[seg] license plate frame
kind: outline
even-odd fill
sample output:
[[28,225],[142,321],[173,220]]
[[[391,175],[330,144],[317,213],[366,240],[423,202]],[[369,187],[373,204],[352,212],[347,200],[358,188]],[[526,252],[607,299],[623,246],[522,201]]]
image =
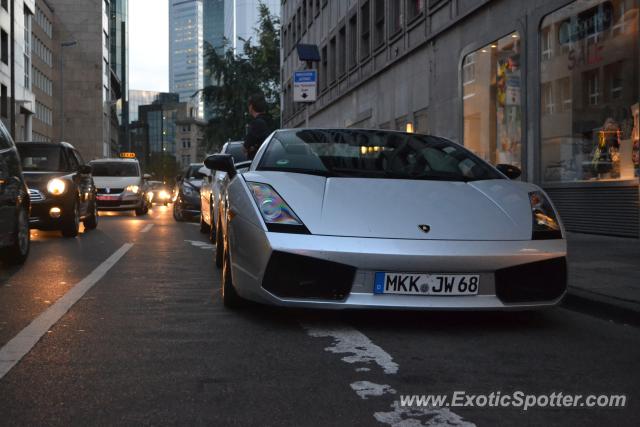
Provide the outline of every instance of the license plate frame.
[[476,273],[420,273],[388,272],[376,271],[373,288],[373,293],[377,295],[401,295],[424,296],[477,296],[480,286],[480,274]]

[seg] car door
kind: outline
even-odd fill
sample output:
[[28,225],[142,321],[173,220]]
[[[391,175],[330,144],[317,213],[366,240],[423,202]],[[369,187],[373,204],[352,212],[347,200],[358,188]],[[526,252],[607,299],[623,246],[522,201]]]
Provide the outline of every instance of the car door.
[[6,243],[5,240],[10,237],[15,228],[16,214],[17,212],[16,207],[18,203],[22,202],[22,198],[26,196],[24,193],[24,184],[18,155],[15,146],[6,130],[2,124],[0,124],[0,243]]

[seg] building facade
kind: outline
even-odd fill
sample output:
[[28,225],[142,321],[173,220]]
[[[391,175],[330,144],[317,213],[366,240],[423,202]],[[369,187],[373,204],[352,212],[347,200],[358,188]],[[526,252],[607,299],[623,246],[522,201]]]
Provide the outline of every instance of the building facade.
[[[32,86],[32,38],[31,33],[32,19],[35,12],[35,0],[25,0],[21,2],[14,2],[3,0],[0,4],[0,117],[7,128],[12,131],[12,109],[14,113],[14,138],[18,141],[28,141],[32,140],[33,117],[36,112],[36,104]],[[12,5],[14,9],[13,50],[12,47],[11,18],[11,9]],[[12,64],[15,84],[15,93],[13,93],[11,84]]]
[[50,142],[56,140],[56,130],[54,125],[58,119],[55,114],[59,107],[54,96],[54,85],[57,85],[58,73],[54,65],[57,57],[56,43],[53,36],[54,10],[47,0],[35,0],[35,13],[32,19],[32,40],[31,44],[32,50],[31,60],[32,66],[32,88],[35,98],[36,105],[33,123],[32,141],[41,142]]
[[540,184],[550,195],[570,231],[638,237],[640,233],[640,199],[637,179],[640,172],[640,127],[638,116],[640,97],[640,0],[533,0],[526,2],[511,0],[284,0],[282,4],[282,106],[284,127],[300,127],[305,123],[305,106],[292,102],[292,72],[304,68],[295,51],[296,43],[318,44],[320,52],[318,101],[308,106],[311,126],[372,127],[415,131],[443,136],[464,145],[492,163],[510,163],[523,168],[523,179]]
[[263,3],[269,8],[270,12],[276,16],[280,16],[281,0],[224,0],[224,35],[230,46],[241,56],[243,52],[244,40],[255,39],[255,30],[259,17],[259,4]]
[[179,94],[181,102],[190,102],[196,105],[198,117],[204,117],[204,103],[201,91],[204,87],[204,46],[203,35],[204,27],[203,4],[202,0],[170,0],[169,9],[169,50],[169,80],[170,92]]
[[120,95],[117,99],[116,108],[117,114],[120,151],[130,151],[131,148],[127,130],[129,122],[128,85],[129,66],[128,49],[129,44],[128,39],[129,30],[128,9],[128,0],[111,0],[110,5],[110,30],[109,34],[110,48],[110,65],[119,83],[120,91]]
[[176,122],[177,129],[176,133],[177,149],[176,157],[179,165],[182,169],[192,163],[203,162],[205,155],[205,149],[204,138],[206,126],[206,122],[190,115],[187,108],[181,108],[178,112],[178,116]]
[[119,126],[117,107],[118,100],[122,97],[122,91],[116,70],[112,68],[110,35],[111,25],[111,4],[109,0],[47,0],[54,10],[54,37],[60,49],[58,66],[60,70],[58,89],[54,89],[54,94],[60,101],[61,108],[56,114],[61,117],[57,139],[67,141],[76,147],[87,161],[93,159],[114,156],[119,152]]

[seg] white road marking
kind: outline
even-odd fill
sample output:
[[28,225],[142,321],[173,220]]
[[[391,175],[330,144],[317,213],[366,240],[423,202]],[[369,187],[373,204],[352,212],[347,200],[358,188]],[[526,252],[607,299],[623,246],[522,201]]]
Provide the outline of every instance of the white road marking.
[[324,327],[318,327],[304,323],[303,326],[311,337],[330,337],[335,340],[332,346],[325,348],[325,350],[334,353],[347,353],[352,355],[343,357],[342,360],[348,363],[363,363],[368,364],[373,361],[380,366],[386,374],[396,374],[398,371],[398,365],[393,361],[392,357],[381,348],[374,344],[362,333],[350,327],[343,325],[336,325],[330,328]]
[[185,240],[185,242],[189,243],[195,247],[206,250],[214,250],[216,246],[209,243],[201,241]]
[[37,343],[68,310],[108,272],[129,250],[134,244],[126,243],[95,269],[87,276],[71,288],[68,292],[41,314],[11,340],[0,349],[0,379],[4,377]]
[[475,427],[475,424],[466,421],[456,414],[446,408],[412,407],[401,407],[399,402],[395,401],[391,406],[394,410],[390,412],[377,412],[373,414],[376,420],[382,423],[395,427],[437,426],[450,426]]
[[351,384],[350,386],[361,398],[366,400],[368,396],[381,396],[384,394],[396,394],[396,390],[387,385],[376,384],[368,381],[358,381]]
[[150,231],[153,228],[154,224],[152,223],[148,224],[141,230],[141,233],[146,233]]
[[[324,324],[317,326],[304,322],[303,327],[311,337],[330,337],[334,339],[332,346],[324,348],[326,351],[338,354],[349,353],[341,359],[347,363],[367,363],[374,362],[382,368],[385,374],[396,374],[400,366],[392,360],[394,359],[380,347],[375,344],[365,335],[353,328],[345,325],[337,324],[328,326]],[[402,407],[397,399],[391,404],[392,411],[386,412],[375,412],[374,417],[377,421],[395,427],[440,426],[451,426],[474,427],[475,424],[468,422],[447,408],[433,407]],[[397,390],[388,385],[382,385],[363,380],[352,383],[351,387],[363,400],[371,396],[378,397],[387,394],[397,394]],[[363,367],[358,367],[355,372],[365,372]]]

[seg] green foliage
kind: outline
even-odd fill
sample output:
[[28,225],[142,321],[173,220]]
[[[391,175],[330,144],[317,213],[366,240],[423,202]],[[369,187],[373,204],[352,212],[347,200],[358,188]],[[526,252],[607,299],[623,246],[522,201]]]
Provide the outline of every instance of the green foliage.
[[251,119],[248,113],[248,97],[257,92],[263,92],[270,106],[270,111],[275,123],[280,123],[280,108],[279,104],[280,84],[280,20],[275,16],[271,15],[267,6],[260,2],[259,6],[259,18],[256,29],[257,43],[253,43],[251,39],[243,41],[244,55],[237,55],[227,41],[221,49],[205,45],[205,60],[211,75],[211,80],[218,83],[205,87],[204,92],[205,103],[212,105],[213,118],[209,121],[205,135],[207,142],[207,152],[212,152],[220,148],[227,141],[244,139],[247,124]]
[[144,168],[146,173],[152,175],[153,179],[165,182],[172,182],[179,171],[178,165],[175,156],[164,152],[160,152],[158,153],[151,153],[150,157]]

